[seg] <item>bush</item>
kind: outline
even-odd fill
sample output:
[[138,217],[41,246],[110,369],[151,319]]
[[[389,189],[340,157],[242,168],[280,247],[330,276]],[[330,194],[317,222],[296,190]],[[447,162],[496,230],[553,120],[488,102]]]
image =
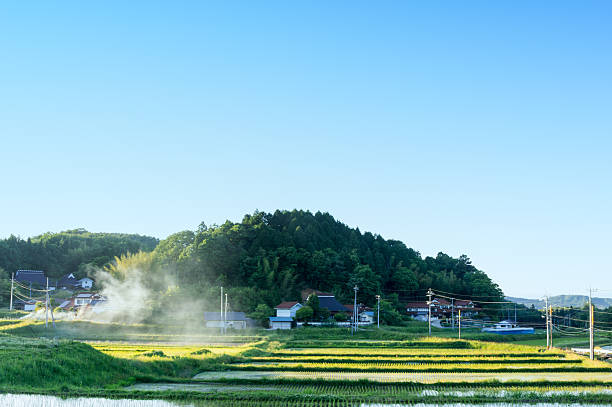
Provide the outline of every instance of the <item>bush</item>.
[[338,322],[344,322],[348,320],[348,317],[346,313],[341,312],[334,315],[334,319]]
[[296,313],[296,319],[300,321],[308,321],[312,319],[314,315],[314,311],[313,310],[310,306],[306,305],[298,310]]

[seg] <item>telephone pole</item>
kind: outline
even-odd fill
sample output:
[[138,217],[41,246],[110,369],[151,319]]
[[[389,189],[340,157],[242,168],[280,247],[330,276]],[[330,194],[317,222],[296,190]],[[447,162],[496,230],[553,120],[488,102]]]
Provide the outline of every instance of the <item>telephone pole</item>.
[[548,298],[546,295],[545,300],[545,308],[546,328],[546,349],[548,350],[550,347],[550,337],[549,326],[550,328],[548,317],[549,319],[548,306]]
[[354,288],[354,294],[355,292],[354,299],[354,307],[353,314],[354,320],[353,318],[354,326],[354,332],[356,332],[358,328],[358,318],[357,299],[357,293],[359,289],[357,285],[355,285]]
[[225,307],[223,317],[224,334],[225,332],[226,334],[227,326],[227,319],[228,301],[228,295],[229,294],[225,293]]
[[452,314],[451,312],[452,318],[452,328],[454,331],[455,327],[455,318],[454,314],[455,310],[454,303],[454,298],[451,299],[452,305]]
[[48,324],[49,304],[49,299],[48,280],[48,276],[46,279],[46,286],[45,305],[45,328],[48,328]]
[[590,347],[589,345],[590,352],[589,350],[590,359],[594,361],[594,308],[592,304],[592,289],[590,289],[589,292],[589,320],[590,324],[589,329],[589,341]]
[[428,299],[428,336],[431,336],[431,311],[432,297],[433,293],[431,289],[432,288],[429,288],[427,293]]
[[380,295],[376,295],[377,303],[377,328],[381,327],[380,326],[380,300],[381,296]]
[[553,348],[553,330],[554,328],[552,310],[552,303],[549,308],[550,316],[549,322],[550,324],[550,348]]
[[221,297],[220,314],[220,321],[222,325],[221,326],[221,332],[224,333],[224,328],[223,319],[224,321],[223,314],[223,308],[224,310],[223,303],[224,296],[223,293],[223,288],[221,285],[220,289],[221,293]]
[[10,305],[9,310],[13,311],[13,300],[14,282],[14,273],[12,273],[11,279],[11,283],[10,300]]
[[459,335],[458,338],[461,339],[461,309],[459,309],[458,312],[458,331]]

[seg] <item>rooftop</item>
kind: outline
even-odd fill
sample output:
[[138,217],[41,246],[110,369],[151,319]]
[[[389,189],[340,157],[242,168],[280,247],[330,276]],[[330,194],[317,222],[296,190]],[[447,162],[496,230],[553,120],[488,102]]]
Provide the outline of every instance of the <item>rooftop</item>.
[[47,284],[47,280],[44,274],[44,271],[38,270],[17,270],[15,274],[15,280],[19,282],[36,284],[40,286],[44,286]]
[[320,308],[326,308],[331,312],[348,312],[349,310],[344,306],[336,300],[334,296],[329,297],[323,296],[324,297],[319,297],[319,304]]
[[273,322],[292,322],[293,320],[293,318],[289,317],[269,317],[270,321]]
[[298,304],[300,303],[296,301],[285,301],[276,306],[275,309],[289,309]]

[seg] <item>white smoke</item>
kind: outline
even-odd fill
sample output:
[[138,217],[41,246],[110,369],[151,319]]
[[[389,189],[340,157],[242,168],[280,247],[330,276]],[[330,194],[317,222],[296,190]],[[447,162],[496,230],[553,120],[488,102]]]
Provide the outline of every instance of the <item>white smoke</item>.
[[120,279],[103,270],[98,270],[94,275],[96,283],[102,289],[99,293],[103,300],[94,307],[82,307],[79,317],[82,319],[87,319],[104,322],[139,323],[150,316],[150,310],[155,298],[155,294],[144,284],[145,279],[145,275],[140,269],[131,269],[126,274],[124,279]]

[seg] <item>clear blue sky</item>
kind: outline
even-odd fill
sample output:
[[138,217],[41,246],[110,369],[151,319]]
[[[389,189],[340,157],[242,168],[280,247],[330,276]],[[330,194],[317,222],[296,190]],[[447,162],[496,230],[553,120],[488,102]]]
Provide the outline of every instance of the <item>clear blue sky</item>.
[[237,221],[248,211],[298,208],[327,211],[349,225],[403,241],[425,255],[465,253],[510,295],[535,296],[584,292],[589,285],[612,289],[610,254],[612,217],[612,4],[608,1],[471,1],[467,2],[351,1],[243,1],[157,1],[52,2],[4,1],[0,8],[0,238],[13,234],[24,237],[82,226],[92,231],[134,232],[162,238],[174,232],[228,219]]

